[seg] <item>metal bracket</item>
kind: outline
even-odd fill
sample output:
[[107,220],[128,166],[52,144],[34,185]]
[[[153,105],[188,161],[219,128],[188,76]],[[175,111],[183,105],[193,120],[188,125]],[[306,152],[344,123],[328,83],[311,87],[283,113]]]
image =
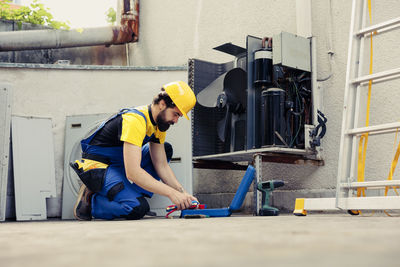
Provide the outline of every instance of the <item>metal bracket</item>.
[[256,174],[255,178],[253,182],[253,196],[254,194],[253,201],[253,215],[257,216],[259,215],[260,205],[261,194],[257,188],[258,183],[262,180],[262,155],[260,154],[255,154],[254,157],[254,167],[255,165]]
[[309,135],[311,139],[310,144],[311,148],[314,148],[321,145],[321,144],[320,140],[323,138],[326,133],[326,125],[327,119],[325,115],[319,110],[318,111],[318,124],[311,132],[310,130],[310,135]]

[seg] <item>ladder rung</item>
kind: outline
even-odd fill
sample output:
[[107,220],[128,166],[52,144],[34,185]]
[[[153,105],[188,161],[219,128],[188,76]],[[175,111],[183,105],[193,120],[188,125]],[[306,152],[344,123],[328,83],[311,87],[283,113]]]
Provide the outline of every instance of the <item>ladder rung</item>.
[[[377,84],[383,82],[390,81],[388,80],[398,79],[400,78],[400,74],[396,75],[395,75],[388,77],[386,77],[378,79],[374,79],[372,82],[372,84]],[[368,85],[369,81],[364,81],[366,82],[361,82],[360,84],[361,86],[365,86]]]
[[348,188],[346,189],[355,188],[359,188],[363,187],[374,188],[390,186],[390,187],[395,186],[400,186],[400,180],[383,180],[381,181],[374,181],[360,182],[342,183],[341,186],[343,188]]
[[375,25],[362,29],[355,34],[358,36],[362,35],[376,31],[382,30],[382,29],[393,26],[393,25],[400,24],[400,17],[398,17]]
[[393,69],[369,75],[363,76],[362,76],[351,81],[351,83],[356,84],[362,83],[371,80],[386,78],[398,75],[400,74],[400,68],[395,68],[397,69]]
[[400,122],[396,122],[394,123],[382,124],[374,126],[364,127],[351,129],[346,132],[347,135],[356,135],[365,133],[376,134],[381,134],[393,132],[400,128]]

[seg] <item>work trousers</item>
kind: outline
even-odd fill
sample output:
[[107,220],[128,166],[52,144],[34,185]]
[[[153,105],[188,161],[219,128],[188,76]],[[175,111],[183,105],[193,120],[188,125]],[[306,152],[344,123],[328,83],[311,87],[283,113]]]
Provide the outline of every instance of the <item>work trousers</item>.
[[[131,182],[127,179],[123,162],[119,163],[113,163],[108,166],[105,175],[104,183],[101,190],[97,193],[93,194],[92,199],[92,216],[95,218],[110,220],[116,218],[139,219],[145,216],[150,209],[149,205],[146,199],[152,196],[152,192],[150,195],[142,192],[145,191],[137,185]],[[154,168],[150,155],[149,149],[149,145],[147,142],[142,148],[142,152],[141,167],[155,179],[160,180],[160,178]],[[164,144],[168,163],[172,157],[172,146],[168,143]]]

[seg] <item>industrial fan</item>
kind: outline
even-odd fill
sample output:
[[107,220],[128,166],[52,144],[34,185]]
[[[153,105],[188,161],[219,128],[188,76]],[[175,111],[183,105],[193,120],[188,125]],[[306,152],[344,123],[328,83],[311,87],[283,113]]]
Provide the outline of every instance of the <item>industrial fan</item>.
[[245,116],[247,101],[247,94],[246,90],[247,82],[247,74],[242,68],[234,68],[220,76],[210,84],[197,95],[197,99],[200,105],[211,108],[225,109],[225,116],[218,122],[216,132],[220,140],[225,143],[226,151],[235,151],[243,148],[244,144],[245,130]]

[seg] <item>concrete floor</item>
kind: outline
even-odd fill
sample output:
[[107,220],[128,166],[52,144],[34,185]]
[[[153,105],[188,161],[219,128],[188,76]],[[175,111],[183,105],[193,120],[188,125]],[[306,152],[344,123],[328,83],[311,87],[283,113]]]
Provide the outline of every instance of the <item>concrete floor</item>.
[[24,266],[29,267],[63,266],[96,267],[105,266],[270,266],[400,266],[400,217],[388,217],[384,215],[365,216],[357,216],[330,214],[311,214],[305,217],[298,217],[290,215],[283,215],[276,217],[235,216],[227,218],[183,219],[172,219],[148,218],[138,221],[98,221],[82,222],[74,221],[6,222],[0,223],[0,267]]

